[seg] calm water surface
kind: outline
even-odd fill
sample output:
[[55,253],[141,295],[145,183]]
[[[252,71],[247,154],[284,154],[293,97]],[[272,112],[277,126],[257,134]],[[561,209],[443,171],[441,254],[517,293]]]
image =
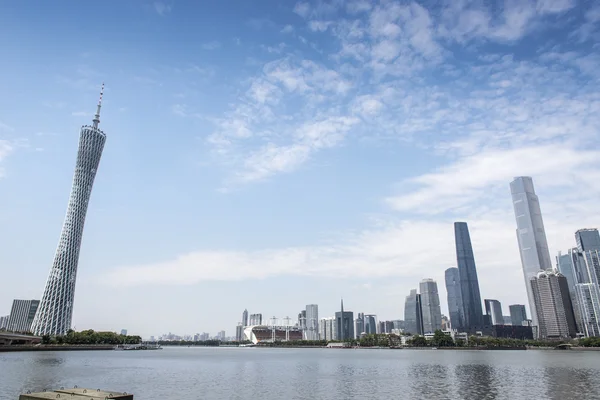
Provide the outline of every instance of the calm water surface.
[[554,351],[483,351],[383,350],[297,349],[218,348],[167,348],[157,351],[32,352],[16,353],[0,353],[0,399],[17,400],[19,392],[74,386],[133,392],[136,400],[165,399],[257,399],[263,400],[296,399],[326,400],[353,399],[369,400],[374,399],[511,399],[600,399],[600,352]]

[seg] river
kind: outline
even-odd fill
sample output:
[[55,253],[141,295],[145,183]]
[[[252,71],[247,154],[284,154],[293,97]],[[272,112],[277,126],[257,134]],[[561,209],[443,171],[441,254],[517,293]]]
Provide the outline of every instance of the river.
[[154,351],[96,351],[0,353],[0,399],[17,400],[20,392],[75,386],[126,391],[134,394],[136,400],[193,399],[258,399],[263,400],[296,399],[326,400],[355,399],[365,400],[378,399],[511,399],[600,399],[600,352],[568,351],[468,351],[436,350],[267,349],[255,348],[171,348]]

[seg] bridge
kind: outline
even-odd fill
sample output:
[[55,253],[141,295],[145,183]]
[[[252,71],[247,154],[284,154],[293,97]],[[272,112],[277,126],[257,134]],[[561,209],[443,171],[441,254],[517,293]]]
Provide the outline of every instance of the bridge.
[[15,345],[34,344],[41,343],[41,337],[29,335],[25,335],[11,332],[0,332],[0,345]]

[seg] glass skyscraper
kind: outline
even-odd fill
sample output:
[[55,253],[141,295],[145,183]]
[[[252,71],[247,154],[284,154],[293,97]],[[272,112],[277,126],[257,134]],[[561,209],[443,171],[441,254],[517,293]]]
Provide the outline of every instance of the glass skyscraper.
[[306,305],[306,336],[305,336],[307,340],[319,340],[319,329],[318,322],[319,324],[318,311],[318,305],[314,304]]
[[511,322],[513,326],[521,326],[525,324],[523,322],[527,320],[527,317],[525,305],[517,304],[513,304],[515,305],[509,305],[510,314]]
[[461,292],[459,274],[458,268],[454,267],[446,269],[445,273],[445,282],[447,293],[447,297],[450,321],[452,329],[459,330],[463,328],[464,324],[464,311]]
[[412,289],[407,297],[406,296],[405,305],[404,316],[405,332],[410,333],[414,335],[423,335],[423,324],[422,315],[421,298],[420,294],[418,294],[416,289]]
[[464,312],[464,327],[469,331],[480,329],[483,325],[483,314],[481,298],[474,256],[468,227],[466,222],[454,222],[457,263],[460,283],[462,301]]
[[598,229],[579,229],[575,234],[577,246],[580,252],[592,250],[600,250],[600,235]]
[[420,291],[422,315],[423,327],[423,333],[433,333],[437,330],[441,330],[441,310],[437,285],[436,281],[432,279],[425,279],[420,282]]
[[539,329],[539,334],[541,338],[545,338],[554,339],[572,337],[576,337],[576,324],[566,278],[561,273],[550,271],[541,271],[530,282],[538,315]]
[[64,335],[71,327],[77,270],[83,231],[88,206],[93,185],[106,139],[106,135],[99,128],[103,86],[92,126],[83,126],[81,129],[78,152],[70,197],[60,238],[53,263],[38,310],[32,324],[32,331],[37,335]]
[[349,311],[344,311],[343,300],[341,302],[341,308],[340,312],[336,312],[335,315],[337,334],[336,336],[338,340],[344,341],[350,339],[354,339],[354,321],[353,312]]
[[36,314],[40,301],[38,300],[21,300],[15,299],[13,302],[9,318],[8,317],[7,326],[8,330],[19,332],[30,332],[33,320]]
[[538,197],[535,193],[532,177],[516,177],[510,184],[512,198],[517,227],[516,231],[530,310],[533,326],[539,326],[535,300],[532,290],[531,279],[536,278],[539,272],[551,269],[552,265],[543,223],[542,215]]
[[486,313],[489,316],[491,325],[504,325],[504,317],[503,317],[501,304],[498,300],[490,299],[485,299],[484,301]]

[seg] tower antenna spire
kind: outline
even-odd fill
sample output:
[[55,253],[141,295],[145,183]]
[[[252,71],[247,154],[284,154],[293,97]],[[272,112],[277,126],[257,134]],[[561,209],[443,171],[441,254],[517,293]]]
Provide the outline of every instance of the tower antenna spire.
[[102,83],[102,85],[99,100],[97,107],[97,110],[93,120],[93,126],[94,128],[98,128],[98,125],[100,121],[100,113],[102,100],[104,88],[104,83]]

